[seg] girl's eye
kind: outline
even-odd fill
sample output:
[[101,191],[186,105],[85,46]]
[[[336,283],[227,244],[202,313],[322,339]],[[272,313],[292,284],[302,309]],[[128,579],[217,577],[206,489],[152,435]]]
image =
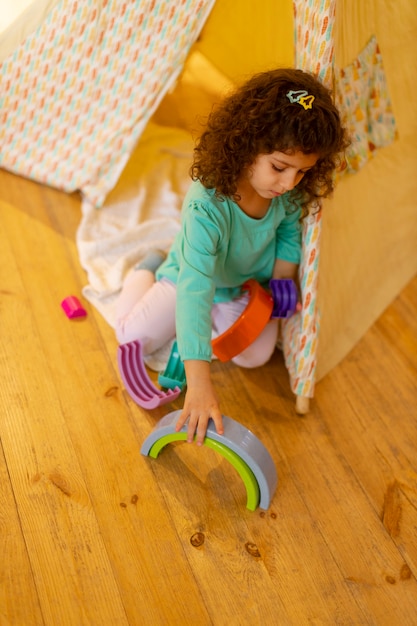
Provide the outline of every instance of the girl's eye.
[[275,171],[279,172],[283,172],[284,170],[284,168],[279,168],[273,164],[272,165],[272,169]]

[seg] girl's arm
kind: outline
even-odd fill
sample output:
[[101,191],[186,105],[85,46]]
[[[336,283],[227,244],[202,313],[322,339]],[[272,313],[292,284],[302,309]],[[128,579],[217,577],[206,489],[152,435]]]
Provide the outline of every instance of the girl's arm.
[[210,418],[214,419],[213,420],[218,434],[223,434],[223,428],[222,415],[220,411],[218,401],[212,383],[210,373],[210,362],[201,360],[185,360],[184,365],[187,383],[187,390],[183,409],[176,425],[176,431],[179,431],[188,419],[188,433],[187,442],[193,443],[195,432],[197,445],[202,445],[204,440],[208,424]]
[[297,284],[298,264],[287,261],[277,258],[275,261],[272,278],[275,279],[293,279]]

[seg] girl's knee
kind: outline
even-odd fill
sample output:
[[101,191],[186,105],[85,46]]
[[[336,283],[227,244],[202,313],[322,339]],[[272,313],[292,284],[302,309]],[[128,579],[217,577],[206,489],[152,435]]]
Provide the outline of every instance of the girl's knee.
[[256,368],[264,365],[269,361],[273,354],[275,349],[277,338],[278,329],[277,320],[270,321],[261,334],[251,345],[231,360],[236,364],[245,368]]
[[123,321],[124,320],[117,320],[115,327],[115,332],[117,340],[119,344],[123,344],[128,343],[135,340],[141,340],[137,332],[133,333],[127,329]]
[[145,354],[153,352],[175,336],[175,305],[176,295],[175,286],[168,281],[162,280],[153,283],[151,287],[128,308],[123,311],[119,309],[115,325],[115,333],[119,343],[126,343],[136,340],[140,340]]
[[233,362],[240,367],[250,369],[263,366],[269,361],[273,353],[274,349],[266,351],[262,351],[256,350],[251,351],[247,349],[243,352],[232,359]]
[[146,335],[137,329],[133,330],[126,329],[122,326],[116,326],[115,330],[116,332],[116,337],[119,344],[124,344],[136,341],[140,341],[142,353],[145,357],[151,354],[163,346],[165,342],[171,338],[161,337],[157,335],[155,336]]
[[118,343],[121,344],[129,343],[129,342],[137,340],[142,341],[141,333],[139,332],[138,325],[135,325],[135,328],[133,330],[124,318],[117,318],[115,326],[115,332]]

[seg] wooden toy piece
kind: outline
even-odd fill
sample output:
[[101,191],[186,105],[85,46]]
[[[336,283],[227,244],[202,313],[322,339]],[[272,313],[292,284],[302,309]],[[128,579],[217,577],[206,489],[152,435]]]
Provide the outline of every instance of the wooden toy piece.
[[66,315],[69,319],[78,318],[87,316],[87,313],[76,296],[68,296],[61,302],[61,306],[64,311]]
[[[211,419],[207,429],[204,445],[215,449],[225,456],[239,472],[246,486],[248,502],[246,507],[252,511],[257,507],[253,505],[255,497],[253,480],[256,481],[259,491],[259,507],[267,510],[277,485],[278,479],[274,463],[267,449],[255,435],[241,424],[227,416],[223,416],[224,434],[220,435],[216,432],[214,424]],[[160,420],[154,429],[145,440],[141,448],[141,454],[156,458],[162,449],[169,443],[176,441],[186,440],[187,434],[187,424],[182,427],[180,431],[175,432],[175,425],[182,411],[178,410],[170,413]]]
[[184,366],[180,357],[176,341],[174,341],[171,350],[170,356],[164,372],[158,375],[158,382],[163,388],[174,389],[178,387],[182,390],[186,384],[186,379]]
[[[237,470],[245,485],[247,496],[247,508],[252,511],[256,510],[260,500],[259,486],[255,476],[247,464],[234,452],[224,444],[206,437],[204,443],[204,445],[218,452],[231,463],[233,467]],[[176,441],[185,441],[187,438],[187,432],[183,430],[161,436],[151,447],[149,451],[148,456],[156,459],[163,448],[170,443]]]
[[287,318],[292,316],[296,310],[297,300],[297,288],[293,280],[289,279],[271,279],[269,284],[271,289],[274,305],[271,318]]
[[243,290],[249,291],[250,298],[247,306],[240,316],[231,327],[219,336],[211,341],[214,354],[222,361],[227,361],[239,354],[252,343],[260,334],[270,319],[273,308],[273,298],[256,280],[251,279],[242,286]]
[[155,387],[148,375],[143,359],[142,349],[140,341],[133,341],[119,346],[117,355],[119,371],[127,391],[134,401],[142,407],[148,409],[153,409],[177,398],[181,392],[180,388],[169,389],[165,392]]

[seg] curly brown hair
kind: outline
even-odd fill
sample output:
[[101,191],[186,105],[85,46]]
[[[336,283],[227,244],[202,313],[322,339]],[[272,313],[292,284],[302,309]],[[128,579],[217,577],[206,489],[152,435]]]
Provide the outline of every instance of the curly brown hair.
[[[307,172],[292,193],[293,200],[302,203],[305,216],[307,204],[313,200],[331,194],[334,182],[333,173],[340,161],[340,156],[348,144],[346,132],[341,123],[339,113],[332,100],[330,91],[313,75],[298,69],[284,68],[264,72],[255,75],[220,103],[210,114],[204,131],[196,143],[193,162],[190,172],[193,180],[199,180],[206,188],[215,189],[218,197],[228,196],[238,200],[237,184],[243,170],[251,165],[259,154],[268,154],[278,151],[290,154],[299,151],[305,154],[318,154],[319,158],[315,166]],[[311,107],[306,109],[300,104],[292,101],[286,94],[303,89],[315,97]]]

